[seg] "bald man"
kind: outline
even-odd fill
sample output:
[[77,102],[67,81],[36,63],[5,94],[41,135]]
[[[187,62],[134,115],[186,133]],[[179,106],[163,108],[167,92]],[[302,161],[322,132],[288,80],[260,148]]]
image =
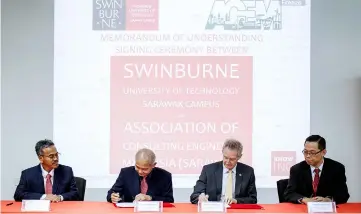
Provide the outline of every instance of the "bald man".
[[173,194],[172,179],[171,173],[163,169],[156,167],[156,157],[153,151],[148,149],[141,149],[136,153],[135,160],[135,166],[122,168],[115,183],[108,192],[107,197],[107,201],[111,203],[140,201],[160,201],[172,203],[174,202]]

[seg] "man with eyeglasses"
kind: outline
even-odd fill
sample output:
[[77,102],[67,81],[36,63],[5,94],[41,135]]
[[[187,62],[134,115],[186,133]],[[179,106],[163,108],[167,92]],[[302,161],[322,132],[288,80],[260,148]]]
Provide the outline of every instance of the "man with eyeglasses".
[[210,164],[204,166],[198,180],[190,197],[190,202],[194,204],[205,201],[223,201],[229,204],[235,203],[242,204],[253,204],[257,203],[257,194],[255,180],[255,176],[253,168],[245,164],[238,162],[242,156],[243,148],[242,144],[238,140],[232,139],[227,139],[222,148],[223,156],[223,161]]
[[345,168],[343,164],[328,158],[325,158],[326,152],[326,140],[322,137],[318,135],[311,135],[305,140],[303,153],[305,160],[291,167],[290,172],[289,182],[284,194],[286,201],[294,203],[301,203],[306,204],[309,202],[329,202],[333,201],[338,204],[345,203],[348,201],[349,197],[348,188],[346,182]]
[[170,203],[174,203],[172,179],[172,174],[166,170],[156,167],[156,158],[155,154],[152,150],[145,148],[138,150],[135,156],[135,166],[126,167],[121,169],[117,179],[108,192],[106,197],[107,201],[111,203],[140,201],[161,201]]
[[14,196],[15,201],[21,201],[24,199],[39,200],[50,200],[51,202],[70,201],[74,201],[79,200],[78,191],[71,167],[59,164],[59,154],[53,142],[47,139],[37,142],[35,149],[37,155],[40,162],[40,164],[22,171],[19,183],[16,189]]

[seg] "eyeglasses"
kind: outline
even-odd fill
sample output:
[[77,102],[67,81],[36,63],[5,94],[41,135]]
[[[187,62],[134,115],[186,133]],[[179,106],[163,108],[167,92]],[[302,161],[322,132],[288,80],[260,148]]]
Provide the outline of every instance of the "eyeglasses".
[[61,154],[59,153],[55,153],[57,154],[52,154],[47,156],[43,155],[40,156],[46,157],[52,159],[58,158]]
[[239,159],[235,158],[229,158],[225,156],[223,156],[223,159],[226,161],[235,162]]
[[306,156],[311,155],[309,156],[314,156],[322,152],[324,150],[317,151],[319,152],[315,152],[313,151],[309,152],[306,150],[302,150],[302,153]]

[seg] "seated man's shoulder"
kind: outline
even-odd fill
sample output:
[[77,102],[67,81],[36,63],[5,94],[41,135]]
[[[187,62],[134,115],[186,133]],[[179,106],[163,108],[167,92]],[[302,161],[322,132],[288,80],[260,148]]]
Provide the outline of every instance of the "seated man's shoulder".
[[345,168],[343,164],[335,160],[329,158],[325,158],[325,164],[329,164],[333,166],[333,168],[342,169],[340,168]]
[[171,177],[172,175],[170,172],[164,169],[157,167],[156,167],[153,169],[154,171],[155,172],[159,175],[166,177]]
[[67,165],[59,164],[59,167],[63,168],[67,170],[72,170],[72,167]]
[[30,167],[26,169],[22,170],[22,173],[26,174],[36,172],[41,170],[40,165],[35,165],[37,166]]
[[237,163],[237,167],[243,168],[242,169],[243,171],[247,171],[252,172],[254,171],[254,168],[246,164],[242,163],[238,162],[240,163]]
[[308,165],[306,161],[303,161],[299,162],[295,164],[292,166],[291,166],[290,170],[291,172],[296,171],[298,171],[304,169],[309,169],[310,166]]
[[72,169],[72,167],[65,165],[59,164],[59,166],[55,169],[58,171],[66,172],[66,173],[74,171]]
[[129,166],[127,167],[121,168],[120,173],[125,174],[134,173],[135,169],[135,167],[133,166]]
[[203,168],[203,170],[210,171],[212,171],[218,169],[218,167],[223,167],[223,162],[221,161],[217,161],[219,162],[216,162],[204,165]]

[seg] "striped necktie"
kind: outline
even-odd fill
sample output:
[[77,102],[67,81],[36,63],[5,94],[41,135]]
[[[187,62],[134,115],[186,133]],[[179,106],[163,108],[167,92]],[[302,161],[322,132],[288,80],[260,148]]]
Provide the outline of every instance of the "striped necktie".
[[148,190],[148,185],[146,179],[146,177],[144,177],[141,182],[141,192],[142,194],[146,194]]
[[49,174],[47,174],[46,177],[46,184],[45,193],[48,194],[52,194],[52,188],[51,177],[53,177]]
[[320,170],[320,168],[319,170],[318,168],[314,170],[315,176],[314,175],[313,186],[313,194],[315,198],[317,195],[317,190],[320,178],[319,174]]

